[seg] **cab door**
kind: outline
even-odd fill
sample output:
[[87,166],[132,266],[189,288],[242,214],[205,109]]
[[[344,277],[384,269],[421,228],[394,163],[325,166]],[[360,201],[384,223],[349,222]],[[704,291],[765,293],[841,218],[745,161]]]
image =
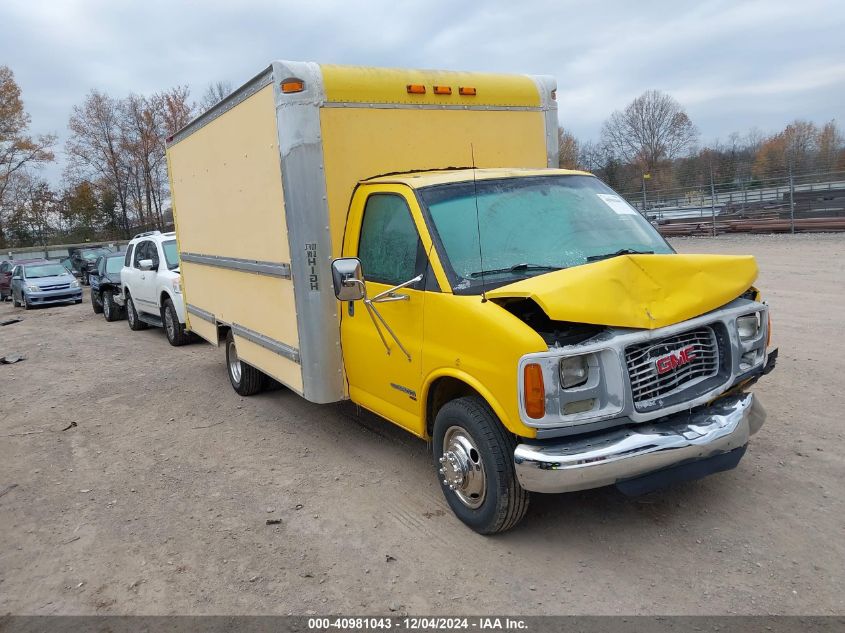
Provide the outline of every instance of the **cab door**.
[[427,238],[416,201],[410,189],[401,185],[360,186],[352,200],[343,251],[344,256],[358,257],[361,261],[368,300],[421,274],[421,280],[396,291],[389,301],[375,301],[368,306],[366,300],[341,304],[341,340],[350,397],[353,401],[417,434],[425,433],[420,404],[424,310],[426,292],[438,291],[429,263],[430,239],[421,240],[421,232]]

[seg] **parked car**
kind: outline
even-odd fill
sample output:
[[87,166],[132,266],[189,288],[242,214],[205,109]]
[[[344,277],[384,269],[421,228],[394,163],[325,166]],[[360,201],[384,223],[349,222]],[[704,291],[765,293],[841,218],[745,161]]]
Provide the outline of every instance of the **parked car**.
[[106,255],[102,255],[98,258],[94,269],[89,272],[89,280],[91,291],[91,303],[95,313],[103,313],[106,320],[110,322],[120,320],[124,315],[124,309],[115,302],[115,295],[121,294],[121,283],[120,274],[124,261],[125,253],[113,253]]
[[13,303],[16,307],[23,305],[26,310],[35,305],[43,305],[73,302],[79,304],[82,300],[82,290],[79,283],[60,263],[52,261],[42,261],[31,263],[17,263],[12,272],[11,285],[11,292]]
[[31,258],[29,259],[5,260],[0,263],[0,301],[5,301],[11,297],[11,285],[12,271],[17,264],[22,264],[47,261],[42,258]]
[[84,285],[88,285],[90,271],[95,267],[97,259],[100,255],[111,253],[111,249],[107,247],[93,247],[89,248],[83,248],[75,249],[71,254],[70,258],[73,271],[78,276]]
[[132,330],[141,330],[151,325],[164,328],[170,345],[179,346],[191,341],[191,337],[185,325],[185,310],[181,287],[180,261],[174,232],[164,233],[153,231],[136,235],[130,242],[124,260],[124,265],[120,273],[123,292],[119,302],[126,307],[127,319]]
[[66,257],[68,258],[61,259],[60,262],[67,270],[76,276],[76,274],[74,270],[73,269],[72,258],[70,257]]

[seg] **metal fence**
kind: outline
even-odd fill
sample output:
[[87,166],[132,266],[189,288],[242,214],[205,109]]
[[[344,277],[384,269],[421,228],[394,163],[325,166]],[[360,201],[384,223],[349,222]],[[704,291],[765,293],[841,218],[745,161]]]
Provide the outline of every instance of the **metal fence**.
[[649,219],[660,225],[667,224],[701,226],[703,220],[709,221],[712,234],[718,232],[720,223],[739,220],[768,221],[788,221],[791,233],[807,224],[807,220],[815,220],[822,231],[828,224],[831,230],[840,230],[839,225],[845,223],[845,171],[828,172],[787,173],[781,177],[725,183],[708,182],[699,186],[649,190],[645,178],[642,191],[622,193],[627,200]]

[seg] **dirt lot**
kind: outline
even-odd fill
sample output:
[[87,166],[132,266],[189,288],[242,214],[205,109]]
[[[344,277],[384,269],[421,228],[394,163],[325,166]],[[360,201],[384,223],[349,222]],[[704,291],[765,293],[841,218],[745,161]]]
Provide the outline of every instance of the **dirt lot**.
[[171,349],[160,329],[132,333],[125,322],[107,323],[87,304],[23,312],[0,304],[0,321],[17,314],[26,320],[0,329],[0,354],[25,353],[25,362],[0,366],[0,614],[177,613],[439,613],[842,614],[845,610],[845,452],[843,446],[845,326],[845,236],[803,235],[677,240],[681,252],[753,253],[759,257],[762,287],[773,308],[775,340],[781,350],[778,370],[756,387],[770,417],[737,470],[631,501],[612,489],[534,498],[526,521],[512,532],[489,539],[472,533],[454,518],[442,498],[425,444],[350,405],[315,406],[282,389],[243,400],[228,385],[221,350],[202,343]]

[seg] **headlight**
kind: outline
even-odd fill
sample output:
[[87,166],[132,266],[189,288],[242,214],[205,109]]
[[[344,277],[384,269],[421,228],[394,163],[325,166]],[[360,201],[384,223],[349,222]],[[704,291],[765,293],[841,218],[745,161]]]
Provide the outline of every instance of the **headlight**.
[[753,339],[759,335],[761,323],[759,311],[752,314],[738,317],[736,321],[737,329],[740,339],[744,340]]
[[588,363],[587,362],[588,355],[575,356],[563,358],[560,363],[560,377],[561,385],[566,389],[577,387],[587,382],[589,375]]
[[181,282],[179,278],[174,278],[171,282],[172,288],[174,292],[182,294],[181,293]]
[[24,288],[29,292],[40,292],[40,287],[36,285],[28,285]]
[[80,283],[79,281],[74,279],[70,283],[70,288],[78,288],[80,287]]

